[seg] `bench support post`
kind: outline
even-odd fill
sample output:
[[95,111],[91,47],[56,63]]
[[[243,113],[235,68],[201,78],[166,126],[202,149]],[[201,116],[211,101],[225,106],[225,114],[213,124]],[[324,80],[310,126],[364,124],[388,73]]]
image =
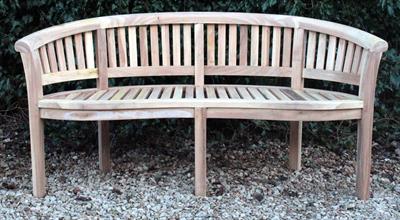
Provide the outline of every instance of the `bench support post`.
[[302,122],[300,121],[292,121],[294,122],[290,122],[290,134],[289,155],[289,168],[293,170],[300,170],[301,168],[301,155],[302,135]]
[[370,187],[370,181],[371,159],[372,133],[373,119],[373,114],[363,114],[362,119],[358,121],[357,149],[357,153],[356,176],[356,190],[358,198],[365,200],[369,199]]
[[194,120],[195,134],[195,196],[206,196],[207,187],[206,172],[206,108],[195,108],[195,116]]
[[46,193],[46,185],[45,166],[45,162],[44,139],[44,124],[43,119],[40,119],[39,114],[39,109],[35,110],[30,109],[29,113],[30,133],[32,169],[33,196],[38,197],[44,197]]
[[109,172],[111,169],[110,148],[109,126],[109,121],[98,121],[98,134],[99,154],[99,166],[101,171],[104,172]]

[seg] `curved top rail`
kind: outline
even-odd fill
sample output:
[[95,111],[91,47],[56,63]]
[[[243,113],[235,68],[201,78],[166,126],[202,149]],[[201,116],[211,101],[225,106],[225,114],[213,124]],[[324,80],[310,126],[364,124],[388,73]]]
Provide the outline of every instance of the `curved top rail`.
[[388,46],[387,42],[376,36],[356,28],[332,22],[310,18],[294,16],[267,14],[245,13],[217,12],[166,12],[162,13],[151,13],[118,15],[93,18],[76,21],[54,26],[35,32],[19,40],[15,44],[15,49],[19,52],[28,52],[36,49],[49,42],[68,36],[79,33],[101,29],[135,25],[170,24],[201,23],[230,24],[262,25],[271,26],[278,26],[296,28],[302,28],[313,31],[321,32],[339,37],[353,42],[373,52],[383,52],[387,50]]

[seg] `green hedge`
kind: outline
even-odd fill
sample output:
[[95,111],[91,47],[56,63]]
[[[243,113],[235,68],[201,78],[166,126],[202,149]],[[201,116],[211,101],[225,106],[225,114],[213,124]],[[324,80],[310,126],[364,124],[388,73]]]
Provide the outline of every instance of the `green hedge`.
[[[24,76],[20,58],[13,48],[14,42],[18,39],[28,34],[46,27],[75,20],[92,17],[108,15],[144,12],[185,11],[229,11],[267,13],[296,15],[328,20],[345,24],[362,29],[378,36],[388,41],[390,50],[384,54],[379,74],[376,95],[376,118],[375,131],[376,139],[386,145],[400,135],[400,98],[400,57],[399,53],[400,45],[400,1],[392,0],[339,1],[333,0],[312,1],[290,0],[279,1],[275,0],[269,0],[227,1],[223,0],[209,1],[195,1],[191,0],[183,1],[166,0],[148,1],[137,1],[117,0],[113,1],[101,0],[67,0],[63,1],[49,0],[21,1],[15,0],[0,0],[0,47],[0,110],[8,112],[21,108],[27,108]],[[325,133],[328,138],[332,132],[350,134],[354,129],[354,123],[307,123],[306,130],[309,134]],[[73,123],[66,126],[54,123],[49,130],[74,129],[78,127]],[[266,130],[271,127],[271,123],[255,122],[256,127]],[[340,139],[342,144],[348,142],[353,144],[354,136]],[[49,133],[55,136],[62,136],[61,132]],[[143,128],[143,123],[135,128]],[[75,132],[78,137],[79,132]],[[320,86],[329,86],[324,84]]]

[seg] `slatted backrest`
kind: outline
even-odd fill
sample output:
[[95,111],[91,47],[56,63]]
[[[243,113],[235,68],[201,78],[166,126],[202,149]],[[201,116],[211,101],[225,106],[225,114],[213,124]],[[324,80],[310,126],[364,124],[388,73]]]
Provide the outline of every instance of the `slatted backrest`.
[[194,24],[179,24],[173,24],[126,26],[106,29],[107,35],[108,68],[107,71],[109,78],[122,77],[149,76],[194,75]]
[[292,66],[293,35],[294,29],[289,27],[271,26],[267,26],[255,24],[249,24],[205,24],[207,37],[206,38],[205,70],[204,75],[225,75],[248,76],[264,76],[287,77],[291,77],[293,71]]
[[235,13],[189,13],[166,13],[123,15],[90,19],[49,28],[27,36],[16,43],[17,50],[23,53],[29,53],[39,57],[41,73],[36,78],[43,85],[76,80],[97,78],[101,88],[107,88],[108,78],[122,77],[172,75],[178,76],[185,75],[194,76],[196,85],[204,85],[204,76],[211,75],[261,76],[290,77],[294,88],[302,88],[304,78],[326,80],[359,85],[368,69],[369,57],[380,57],[372,53],[381,53],[387,49],[387,43],[379,38],[357,29],[329,22],[298,17],[275,15]]
[[95,58],[95,42],[96,32],[88,31],[89,32],[80,33],[58,39],[43,45],[38,49],[41,63],[42,77],[42,84],[45,85],[67,81],[85,79],[92,79],[97,78],[97,72]]
[[331,81],[356,85],[359,85],[363,68],[361,67],[366,65],[369,50],[351,41],[336,36],[314,31],[306,31],[306,35],[304,46],[305,48],[303,77],[305,78]]

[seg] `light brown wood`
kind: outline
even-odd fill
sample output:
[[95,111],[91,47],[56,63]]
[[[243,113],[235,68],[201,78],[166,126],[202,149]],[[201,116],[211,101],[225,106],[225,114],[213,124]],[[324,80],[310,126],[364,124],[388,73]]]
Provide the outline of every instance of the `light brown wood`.
[[206,196],[207,189],[206,168],[206,119],[207,121],[206,110],[203,108],[195,108],[194,112],[195,134],[195,196]]
[[63,40],[61,39],[56,41],[56,51],[58,63],[59,70],[61,71],[65,71],[66,69],[66,64],[64,48]]
[[338,47],[337,52],[335,65],[334,70],[337,71],[343,71],[343,67],[345,56],[346,45],[346,41],[343,39],[339,39]]
[[115,30],[113,29],[108,29],[107,32],[107,43],[108,53],[107,51],[108,57],[108,66],[111,67],[116,67],[117,65],[116,52],[115,35]]
[[154,25],[152,26],[150,26],[150,38],[151,56],[151,62],[152,60],[151,66],[158,66],[160,65],[159,58],[159,54],[160,54],[159,50],[158,33],[158,26]]
[[85,60],[84,51],[83,43],[82,34],[77,34],[74,36],[75,46],[76,57],[78,68],[79,69],[84,69],[86,68],[86,64]]
[[274,67],[278,67],[280,66],[280,62],[281,38],[281,28],[279,27],[275,27],[273,28],[272,51],[272,66]]
[[[291,87],[296,90],[303,90],[304,82],[302,75],[304,63],[304,46],[304,29],[295,29],[293,39],[292,66],[294,70],[293,73],[294,73],[291,79]],[[289,156],[289,168],[293,170],[300,170],[301,168],[302,127],[303,121],[291,121],[290,124]],[[283,57],[288,56],[287,48],[285,50],[285,44],[289,44],[290,40],[286,39],[288,38],[291,39],[291,33],[285,29],[284,42],[284,48]],[[288,66],[287,61],[283,60],[283,66]]]
[[316,33],[314,32],[309,31],[308,34],[307,52],[307,57],[306,68],[311,68],[311,69],[315,67],[316,46]]
[[121,27],[117,29],[118,49],[118,66],[123,67],[127,67],[128,65],[127,53],[126,38],[125,27]]
[[50,67],[51,72],[57,72],[58,70],[58,66],[56,56],[54,45],[54,43],[50,42],[52,43],[47,44],[47,51]]
[[[175,118],[194,118],[194,112],[193,108],[175,108],[171,109],[145,109],[123,110],[111,110],[97,111],[77,110],[73,111],[69,110],[51,109],[40,109],[40,117],[43,119],[64,120],[83,121],[115,120],[121,120],[144,119],[152,119]],[[102,121],[103,124],[106,121]]]
[[[96,57],[98,70],[97,87],[101,91],[105,91],[108,87],[107,58],[107,39],[106,30],[102,29],[97,30],[96,47]],[[98,140],[99,152],[98,150],[99,156],[99,167],[102,172],[109,172],[111,169],[110,143],[109,126],[109,122],[104,120],[100,118],[98,122]]]
[[352,42],[348,42],[345,58],[344,66],[343,68],[343,72],[350,73],[351,71],[351,67],[354,54],[354,44]]
[[334,70],[335,60],[336,53],[337,47],[337,38],[334,36],[329,36],[329,40],[328,47],[327,57],[326,70]]
[[[107,171],[111,169],[109,132],[109,120],[116,120],[156,118],[195,118],[195,152],[196,164],[195,190],[198,195],[206,195],[205,135],[207,118],[229,118],[291,121],[290,126],[289,168],[300,170],[302,121],[319,121],[359,119],[357,169],[357,196],[362,199],[368,199],[371,155],[373,101],[379,62],[382,54],[388,47],[386,42],[372,35],[357,29],[335,23],[300,17],[262,14],[194,12],[164,13],[122,15],[94,18],[53,27],[34,33],[18,41],[15,46],[22,56],[27,82],[30,120],[34,194],[42,197],[45,193],[43,119],[75,120],[82,121],[94,120],[99,121],[99,153],[101,170]],[[203,79],[206,75],[290,77],[292,87],[257,86],[253,85],[206,85]],[[194,85],[151,85],[108,88],[108,78],[140,76],[194,76]],[[359,85],[359,96],[337,92],[303,88],[304,78]],[[43,96],[43,85],[85,79],[97,79],[97,88],[67,91]],[[204,25],[208,27],[205,41]],[[204,59],[206,42],[207,64]],[[172,38],[170,38],[169,26],[172,26]],[[237,38],[239,26],[239,54]],[[172,40],[172,54],[170,50],[170,39]],[[274,31],[270,40],[270,28]],[[128,46],[126,40],[126,29],[128,33]],[[93,44],[94,36],[96,40],[96,49]],[[309,33],[305,40],[304,33]]]
[[73,48],[72,37],[66,37],[65,40],[65,44],[66,56],[67,60],[68,70],[75,70],[76,68],[75,57]]
[[351,73],[357,74],[358,73],[359,65],[361,57],[362,49],[360,46],[356,45],[354,53],[352,65],[351,69]]
[[204,66],[204,28],[203,24],[196,24],[195,27],[195,34],[194,38],[195,46],[195,85],[198,86],[204,86],[204,71],[205,73]]
[[[192,55],[191,36],[191,25],[184,25],[183,28],[183,33],[184,47],[183,45],[184,51],[184,65],[187,66],[191,66],[192,59]],[[201,53],[202,56],[204,56],[204,53]],[[204,45],[203,39],[202,42]],[[203,64],[202,64],[203,66],[205,65]]]
[[[292,32],[293,32],[291,28],[285,28],[284,30],[283,41],[282,60],[282,66],[287,67],[289,67],[291,63],[291,58],[292,50],[291,45],[292,47]],[[298,45],[301,46],[302,48],[302,45]]]
[[49,61],[48,59],[46,46],[42,46],[44,47],[39,48],[39,52],[42,65],[43,72],[45,73],[49,73],[51,72],[50,67]]
[[243,66],[247,65],[248,53],[248,26],[244,25],[241,25],[240,28],[240,46],[239,63],[242,67]]
[[181,50],[180,35],[181,37],[180,30],[180,25],[176,25],[178,24],[172,26],[172,31],[173,37],[172,35],[173,49],[173,65],[176,66],[180,66],[181,64]]
[[229,25],[229,48],[228,46],[229,52],[229,66],[236,66],[237,64],[237,25]]
[[269,64],[270,43],[270,27],[263,26],[262,28],[261,45],[261,66],[268,66]]
[[321,32],[351,41],[363,47],[368,49],[372,52],[382,52],[386,50],[388,46],[386,42],[375,36],[358,29],[336,23],[308,18],[282,15],[235,13],[207,12],[181,12],[179,13],[162,13],[142,14],[120,15],[95,18],[72,22],[63,25],[51,27],[37,32],[21,39],[16,45],[16,49],[20,52],[25,52],[32,51],[44,45],[49,42],[71,35],[88,31],[92,31],[101,28],[114,28],[123,26],[163,24],[191,24],[199,22],[210,24],[228,24],[251,25],[282,26],[293,28],[301,28],[317,32]]
[[161,36],[162,54],[162,60],[163,66],[170,66],[171,63],[170,58],[170,43],[169,30],[169,26],[167,25],[162,25],[161,28]]
[[316,69],[324,69],[325,67],[326,49],[326,41],[327,35],[322,33],[319,34],[318,45],[317,56],[316,65]]
[[208,66],[215,65],[215,26],[213,25],[207,25],[207,64]]
[[251,29],[251,36],[250,51],[250,65],[253,66],[258,66],[259,52],[259,26],[252,26]]
[[93,36],[92,32],[86,32],[85,34],[84,32],[85,48],[86,60],[87,64],[87,68],[95,68],[94,62],[95,64],[94,55]]
[[218,55],[217,60],[218,62],[218,66],[225,66],[226,64],[226,25],[222,24],[218,25]]
[[32,174],[33,194],[37,197],[44,197],[46,193],[45,159],[44,144],[44,125],[43,121],[40,117],[38,102],[43,96],[43,92],[41,84],[41,66],[39,54],[37,50],[29,54],[21,53],[25,73],[28,96],[30,138],[31,152]]
[[346,73],[341,72],[337,71],[320,70],[316,69],[304,69],[303,74],[303,78],[316,79],[344,83],[356,85],[359,85],[360,81],[360,77],[358,75]]
[[370,181],[371,159],[372,137],[373,122],[374,102],[375,91],[377,74],[382,53],[367,53],[366,66],[361,66],[361,70],[360,70],[362,78],[359,93],[360,97],[364,100],[364,107],[362,110],[362,116],[358,123],[357,150],[356,181],[356,190],[358,198],[366,201],[370,195]]
[[140,53],[140,66],[147,66],[149,65],[148,52],[148,40],[147,27],[145,26],[140,26],[139,29],[139,35]]
[[129,66],[131,67],[138,66],[138,56],[137,37],[137,31],[136,27],[129,27],[128,30],[128,36],[129,54]]

